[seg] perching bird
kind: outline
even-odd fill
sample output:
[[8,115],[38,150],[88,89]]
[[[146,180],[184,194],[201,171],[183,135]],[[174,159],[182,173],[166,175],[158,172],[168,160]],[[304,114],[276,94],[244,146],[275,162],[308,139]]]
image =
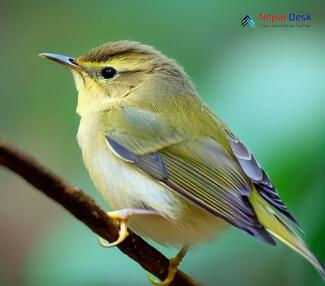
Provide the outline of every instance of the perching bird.
[[78,141],[82,151],[83,160],[96,187],[114,210],[108,215],[120,221],[120,237],[116,242],[102,245],[111,246],[121,243],[128,234],[126,225],[139,234],[165,245],[184,245],[178,256],[171,261],[169,274],[164,281],[153,283],[166,285],[172,281],[176,272],[176,267],[185,254],[189,246],[212,239],[216,233],[230,224],[269,244],[275,244],[274,237],[286,244],[304,257],[325,277],[325,271],[323,267],[297,234],[295,229],[300,227],[280,198],[268,176],[245,146],[230,130],[203,102],[183,69],[174,61],[153,48],[133,41],[119,41],[100,46],[77,58],[72,58],[54,54],[40,54],[42,56],[68,66],[72,71],[79,94],[77,112],[81,117],[78,135]]

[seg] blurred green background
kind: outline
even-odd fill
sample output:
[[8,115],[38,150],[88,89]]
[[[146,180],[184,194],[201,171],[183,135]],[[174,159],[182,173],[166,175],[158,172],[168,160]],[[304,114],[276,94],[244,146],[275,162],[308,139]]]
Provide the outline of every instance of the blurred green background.
[[[8,139],[30,153],[61,176],[79,186],[98,201],[104,209],[109,208],[96,192],[83,165],[75,137],[79,120],[75,112],[77,95],[70,73],[62,67],[37,57],[39,52],[53,52],[79,56],[89,49],[108,41],[131,39],[153,45],[183,65],[194,81],[201,95],[248,146],[268,172],[281,195],[306,232],[305,239],[315,253],[325,262],[325,174],[325,30],[325,1],[273,1],[268,3],[260,1],[139,1],[16,1],[2,0],[0,14],[1,63],[0,68],[0,136]],[[144,272],[138,265],[115,249],[106,250],[99,247],[96,236],[59,206],[4,169],[0,169],[0,285],[52,286],[89,285],[149,285]],[[285,246],[272,247],[263,244],[242,232],[231,228],[209,244],[199,246],[188,254],[181,268],[204,285],[323,285],[319,276],[309,264]],[[240,21],[247,13],[256,19],[259,12],[274,13],[308,13],[312,15],[312,25],[308,28],[261,28],[258,23],[255,29],[240,27]],[[176,250],[159,247],[166,255],[173,256]]]

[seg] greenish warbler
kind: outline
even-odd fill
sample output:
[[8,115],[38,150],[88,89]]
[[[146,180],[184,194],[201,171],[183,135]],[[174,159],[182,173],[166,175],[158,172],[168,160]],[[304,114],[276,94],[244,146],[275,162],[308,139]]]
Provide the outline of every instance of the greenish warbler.
[[120,222],[120,237],[116,242],[109,244],[102,241],[103,246],[113,246],[123,241],[127,235],[127,225],[137,233],[165,245],[184,245],[178,256],[172,260],[169,273],[165,281],[153,283],[166,285],[171,282],[176,272],[176,268],[189,246],[212,239],[216,233],[230,224],[269,244],[275,244],[274,238],[279,239],[304,257],[325,277],[325,269],[306,246],[295,230],[300,227],[280,198],[268,176],[245,146],[213,112],[203,103],[185,72],[176,62],[149,46],[131,41],[120,41],[102,45],[77,58],[72,58],[55,54],[40,54],[45,57],[65,65],[72,71],[78,92],[78,101],[77,112],[81,118],[77,137],[85,164],[96,187],[115,211],[108,214]]

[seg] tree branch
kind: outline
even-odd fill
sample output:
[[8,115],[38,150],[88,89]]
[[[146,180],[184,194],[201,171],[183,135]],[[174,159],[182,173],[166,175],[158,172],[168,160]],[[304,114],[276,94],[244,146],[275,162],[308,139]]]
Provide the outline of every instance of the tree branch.
[[[65,181],[37,162],[29,156],[16,148],[0,140],[0,164],[9,169],[23,178],[29,183],[43,193],[61,205],[98,235],[110,242],[115,241],[118,236],[119,226],[114,220],[110,219],[102,209],[95,203],[93,199],[77,188]],[[118,246],[121,251],[137,262],[147,271],[159,278],[164,279],[168,272],[169,260],[157,250],[151,246],[136,234],[129,230],[130,234],[126,240]],[[198,286],[190,277],[180,271],[178,271],[174,280],[170,285],[177,286],[177,285],[186,286]]]

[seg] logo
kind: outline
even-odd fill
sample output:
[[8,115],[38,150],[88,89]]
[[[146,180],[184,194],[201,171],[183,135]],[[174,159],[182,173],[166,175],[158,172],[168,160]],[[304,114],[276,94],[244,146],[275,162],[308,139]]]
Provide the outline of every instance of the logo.
[[247,27],[254,28],[257,26],[263,28],[288,28],[299,27],[297,28],[306,27],[310,27],[312,22],[312,17],[310,13],[299,14],[292,12],[288,13],[284,12],[277,14],[261,12],[255,16],[256,24],[254,20],[251,16],[247,15],[241,20],[241,27]]
[[259,20],[261,21],[268,22],[266,21],[277,22],[294,22],[292,21],[299,22],[311,22],[311,15],[308,13],[304,14],[288,13],[276,14],[272,14],[260,13],[259,16]]
[[246,15],[241,21],[241,25],[242,27],[246,27],[247,26],[251,28],[255,28],[255,22],[252,17],[251,17],[248,15]]

